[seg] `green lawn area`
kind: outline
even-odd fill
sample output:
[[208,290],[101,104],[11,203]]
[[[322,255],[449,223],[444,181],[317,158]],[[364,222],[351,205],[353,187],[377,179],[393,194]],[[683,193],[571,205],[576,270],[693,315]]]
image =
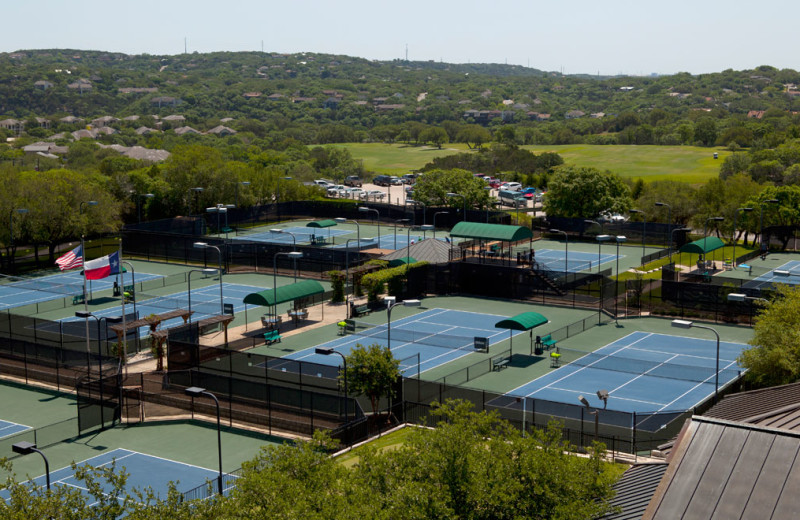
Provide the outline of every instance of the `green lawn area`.
[[[567,164],[595,167],[602,170],[609,170],[623,177],[641,178],[647,181],[670,179],[700,184],[718,176],[720,166],[730,152],[722,148],[707,148],[687,146],[579,145],[536,145],[522,147],[538,153],[547,151],[559,153]],[[385,174],[403,174],[421,167],[436,157],[450,155],[468,150],[465,144],[445,144],[441,150],[434,147],[376,143],[347,143],[334,145],[348,148],[354,158],[363,160],[364,166],[367,170]],[[719,153],[719,159],[713,159],[713,152]]]
[[[375,439],[364,445],[372,447],[380,451],[388,450],[396,448],[402,445],[411,434],[415,428],[407,426]],[[359,462],[362,448],[358,447],[342,455],[337,459],[339,463],[349,468],[353,466]]]
[[[563,145],[541,146],[523,146],[534,153],[555,152],[564,157],[565,163],[580,166],[589,166],[604,170],[608,170],[623,177],[640,178],[646,181],[663,180],[675,180],[698,184],[703,183],[718,176],[721,164],[731,152],[723,148],[707,148],[687,146],[661,146],[647,145],[643,146],[623,145],[600,146],[596,145]],[[719,159],[713,159],[713,152],[719,153]]]

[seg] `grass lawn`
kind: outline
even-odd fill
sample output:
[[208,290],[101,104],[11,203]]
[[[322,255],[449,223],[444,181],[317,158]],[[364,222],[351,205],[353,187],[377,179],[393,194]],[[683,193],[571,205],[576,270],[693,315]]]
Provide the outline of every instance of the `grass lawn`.
[[[718,176],[720,166],[730,152],[722,148],[706,148],[686,146],[580,145],[563,145],[541,146],[523,146],[536,153],[548,151],[559,153],[567,164],[595,167],[602,170],[609,170],[623,177],[641,178],[647,181],[670,179],[700,184]],[[334,145],[348,148],[354,158],[363,160],[364,166],[367,170],[385,174],[403,174],[421,167],[436,157],[450,155],[468,150],[465,144],[447,144],[441,150],[428,146],[412,146],[401,144],[363,143],[347,143]],[[719,159],[713,159],[713,152],[719,153]]]
[[[394,449],[404,444],[406,440],[414,431],[414,427],[405,427],[375,439],[364,445],[372,447],[380,451]],[[349,468],[358,463],[360,459],[360,453],[363,447],[358,447],[338,457],[338,462]]]

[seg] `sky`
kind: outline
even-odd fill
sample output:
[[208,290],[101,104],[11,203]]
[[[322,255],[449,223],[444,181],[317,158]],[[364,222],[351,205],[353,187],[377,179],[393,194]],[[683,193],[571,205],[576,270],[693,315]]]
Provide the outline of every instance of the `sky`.
[[796,24],[800,16],[800,3],[796,0],[765,0],[745,3],[741,0],[672,0],[667,2],[611,0],[493,0],[407,0],[393,3],[383,0],[259,0],[234,0],[227,2],[204,0],[105,0],[98,2],[55,0],[6,2],[2,9],[3,29],[0,33],[0,52],[52,48],[174,55],[189,52],[238,51],[262,51],[284,53],[309,52],[340,54],[376,60],[405,59],[442,61],[452,63],[507,63],[568,74],[635,75],[718,72],[727,69],[742,70],[764,65],[800,70],[800,56]]

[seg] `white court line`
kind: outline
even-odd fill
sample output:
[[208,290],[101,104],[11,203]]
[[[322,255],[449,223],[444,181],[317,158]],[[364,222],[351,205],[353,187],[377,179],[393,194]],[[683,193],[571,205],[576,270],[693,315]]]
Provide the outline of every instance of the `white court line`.
[[[654,402],[645,400],[629,398],[630,397],[622,397],[614,396],[614,399],[617,400],[639,403],[643,403],[656,406],[660,406],[664,403],[658,402]],[[553,387],[551,385],[550,389],[567,392],[575,392],[576,390],[571,388],[567,388]],[[582,394],[592,394],[595,390],[588,391],[581,391]]]
[[669,363],[672,360],[680,356],[678,354],[674,354],[673,356],[664,361],[660,362],[656,365],[649,369],[645,372],[637,375],[629,380],[623,384],[610,391],[609,394],[610,394],[621,389],[644,376],[648,374],[659,367]]

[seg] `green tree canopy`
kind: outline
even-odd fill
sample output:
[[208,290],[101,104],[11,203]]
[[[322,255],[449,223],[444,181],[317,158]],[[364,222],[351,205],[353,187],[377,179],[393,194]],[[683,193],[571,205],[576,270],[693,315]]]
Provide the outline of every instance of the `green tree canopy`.
[[348,366],[347,375],[349,386],[349,391],[357,395],[361,394],[366,395],[370,400],[374,414],[378,412],[378,403],[381,397],[393,397],[392,391],[399,375],[399,361],[393,355],[389,349],[378,344],[373,344],[367,347],[357,344],[346,357]]
[[[467,170],[457,169],[443,170],[437,169],[424,173],[417,181],[414,187],[414,198],[428,206],[450,206],[461,209],[464,203],[469,207],[485,207],[489,200],[488,190],[484,189],[486,185],[483,180],[475,177]],[[448,197],[447,193],[456,193],[465,197]]]
[[623,213],[628,211],[632,205],[629,187],[621,178],[610,172],[602,172],[594,168],[588,167],[563,166],[558,168],[548,182],[548,193],[544,203],[544,209],[547,214],[575,218],[594,218],[603,213]]

